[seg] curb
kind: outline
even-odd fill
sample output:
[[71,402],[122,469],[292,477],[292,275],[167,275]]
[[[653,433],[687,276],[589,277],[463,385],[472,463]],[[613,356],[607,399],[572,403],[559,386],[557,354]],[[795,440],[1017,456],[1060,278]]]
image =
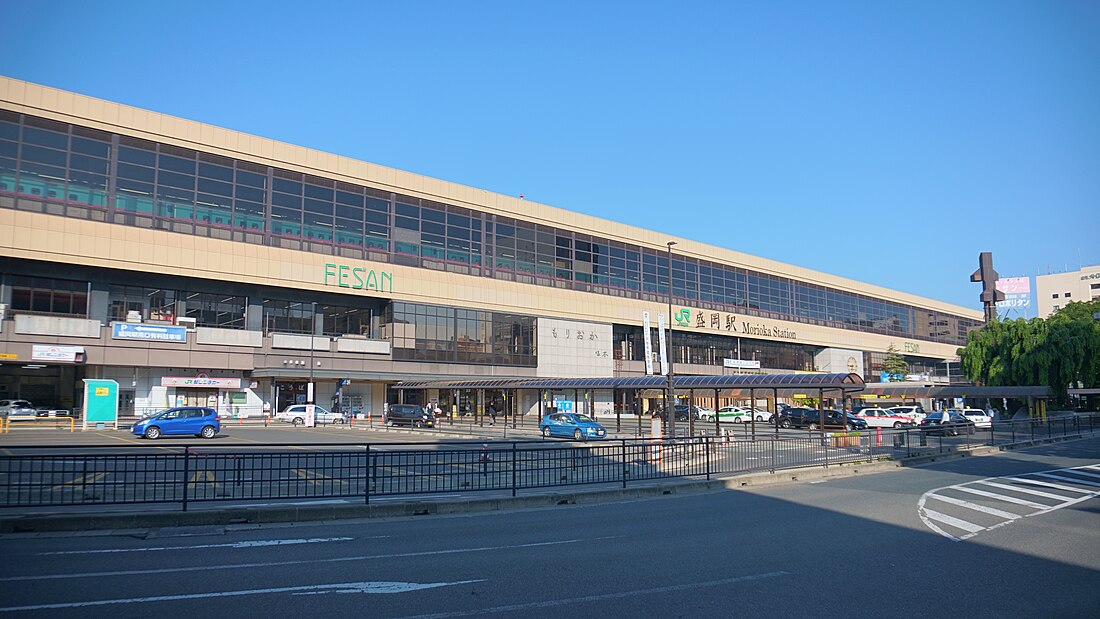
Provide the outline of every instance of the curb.
[[1008,445],[974,447],[969,450],[918,456],[897,460],[884,460],[736,474],[707,480],[691,480],[632,487],[492,498],[474,498],[445,501],[415,501],[379,504],[296,506],[252,508],[232,508],[192,511],[66,514],[0,517],[0,534],[62,532],[114,529],[140,529],[193,526],[293,523],[348,519],[365,519],[474,513],[622,501],[696,492],[739,489],[887,472],[942,461],[948,461],[1085,438],[1082,434],[1029,441]]

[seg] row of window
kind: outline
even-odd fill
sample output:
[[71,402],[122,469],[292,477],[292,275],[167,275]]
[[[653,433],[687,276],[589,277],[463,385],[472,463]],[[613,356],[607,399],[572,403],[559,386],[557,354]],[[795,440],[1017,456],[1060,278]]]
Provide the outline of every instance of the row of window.
[[[100,207],[131,216],[107,220],[130,225],[155,226],[180,232],[434,268],[632,298],[663,300],[669,292],[670,262],[664,252],[434,202],[157,143],[0,111],[0,192]],[[672,296],[678,304],[962,344],[978,322],[740,268],[675,256],[671,259]],[[36,203],[20,200],[18,208],[33,208]]]

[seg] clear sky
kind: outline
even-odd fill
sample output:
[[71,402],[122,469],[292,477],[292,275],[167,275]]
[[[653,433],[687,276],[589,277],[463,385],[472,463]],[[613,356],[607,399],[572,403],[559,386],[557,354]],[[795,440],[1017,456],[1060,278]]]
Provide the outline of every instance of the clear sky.
[[0,74],[503,193],[978,309],[979,285],[968,281],[982,251],[992,251],[997,270],[1007,278],[1100,263],[1100,5],[1096,0],[987,0],[679,2],[417,2],[95,2],[59,1],[0,3]]

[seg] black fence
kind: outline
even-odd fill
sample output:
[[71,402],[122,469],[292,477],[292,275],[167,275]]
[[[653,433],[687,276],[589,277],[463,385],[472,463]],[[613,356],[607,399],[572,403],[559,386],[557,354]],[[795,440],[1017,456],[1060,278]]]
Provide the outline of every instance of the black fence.
[[262,445],[227,448],[200,446],[135,448],[124,454],[86,447],[59,448],[7,447],[11,455],[0,456],[0,507],[21,507],[113,504],[178,503],[185,511],[190,503],[218,501],[238,502],[354,498],[369,503],[373,498],[481,491],[511,492],[594,484],[622,486],[673,478],[712,476],[907,457],[1095,433],[1100,427],[1100,417],[1077,415],[1043,421],[996,422],[991,429],[932,434],[921,428],[883,429],[833,433],[786,431],[746,438],[735,433],[661,440],[625,438],[583,443],[544,440],[363,444]]

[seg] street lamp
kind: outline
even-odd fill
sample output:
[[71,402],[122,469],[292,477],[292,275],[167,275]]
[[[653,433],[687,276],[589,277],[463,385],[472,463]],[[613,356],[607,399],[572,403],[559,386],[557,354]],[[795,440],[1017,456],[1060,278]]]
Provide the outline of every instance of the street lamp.
[[672,282],[672,247],[677,244],[674,240],[666,242],[667,250],[668,274],[668,329],[668,361],[667,376],[668,380],[665,407],[669,425],[669,433],[674,439],[676,435],[675,425],[676,421],[676,412],[673,403],[674,394],[673,353],[674,349],[672,336],[673,332],[672,325],[673,321],[672,306],[673,287]]

